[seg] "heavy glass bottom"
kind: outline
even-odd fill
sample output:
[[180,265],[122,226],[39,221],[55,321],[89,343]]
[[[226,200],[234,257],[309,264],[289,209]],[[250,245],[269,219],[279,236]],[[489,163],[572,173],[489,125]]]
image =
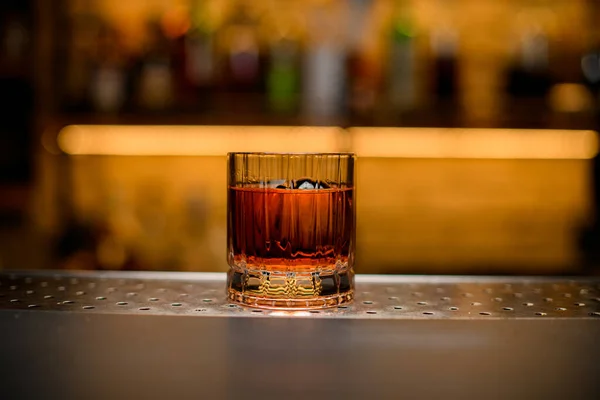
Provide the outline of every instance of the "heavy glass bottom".
[[295,310],[334,307],[351,302],[354,296],[354,271],[349,267],[311,272],[298,272],[248,269],[232,266],[229,271],[227,285],[227,295],[230,301],[253,307],[279,309],[291,309]]

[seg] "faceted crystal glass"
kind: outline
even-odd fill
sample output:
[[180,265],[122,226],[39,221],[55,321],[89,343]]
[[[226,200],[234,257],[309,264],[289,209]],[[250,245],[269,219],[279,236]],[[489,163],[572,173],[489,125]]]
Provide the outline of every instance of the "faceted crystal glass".
[[349,153],[228,153],[227,257],[229,266],[227,293],[231,301],[257,307],[298,309],[336,306],[351,301],[354,295],[354,259],[356,218],[354,174],[355,155]]

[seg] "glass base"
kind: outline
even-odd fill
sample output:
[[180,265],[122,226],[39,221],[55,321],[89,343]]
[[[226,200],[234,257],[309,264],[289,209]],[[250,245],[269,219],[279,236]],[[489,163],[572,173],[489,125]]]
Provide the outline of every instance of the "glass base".
[[283,309],[290,309],[295,310],[334,307],[351,302],[354,297],[354,271],[350,268],[310,272],[286,272],[263,270],[241,269],[232,266],[228,274],[227,289],[228,300],[244,305],[262,308]]

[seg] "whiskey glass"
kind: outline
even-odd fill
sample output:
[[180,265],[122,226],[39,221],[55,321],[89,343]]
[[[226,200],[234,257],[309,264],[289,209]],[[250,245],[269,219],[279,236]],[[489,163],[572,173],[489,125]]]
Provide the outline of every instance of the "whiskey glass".
[[351,153],[229,153],[227,159],[228,166],[227,227],[227,257],[229,268],[227,283],[227,294],[230,301],[256,307],[282,309],[307,309],[337,306],[352,301],[354,294],[354,262],[356,218],[354,173],[355,155]]

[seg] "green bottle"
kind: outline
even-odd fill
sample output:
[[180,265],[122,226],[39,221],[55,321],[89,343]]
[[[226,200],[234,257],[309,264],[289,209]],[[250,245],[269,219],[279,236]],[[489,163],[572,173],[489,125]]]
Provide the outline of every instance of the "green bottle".
[[297,41],[287,38],[282,38],[271,45],[269,65],[267,76],[267,93],[269,109],[275,112],[287,113],[292,112],[297,109],[298,104],[300,75],[299,72],[299,45]]

